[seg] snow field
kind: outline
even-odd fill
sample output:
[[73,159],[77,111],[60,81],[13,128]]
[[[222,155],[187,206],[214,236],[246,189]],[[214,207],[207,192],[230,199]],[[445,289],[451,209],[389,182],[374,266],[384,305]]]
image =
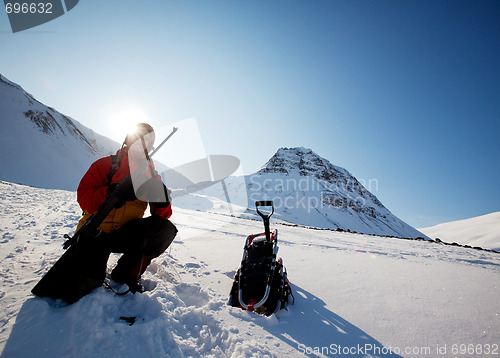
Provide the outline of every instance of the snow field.
[[468,219],[444,223],[431,227],[419,229],[431,238],[438,238],[443,241],[449,243],[456,242],[463,245],[475,246],[500,251],[500,211]]
[[[348,347],[348,353],[340,356],[387,357],[438,356],[437,349],[441,347],[440,357],[453,356],[452,344],[494,345],[500,342],[500,303],[499,299],[500,255],[492,253],[432,243],[293,227],[271,223],[279,232],[279,256],[283,258],[294,292],[295,304],[275,317],[264,317],[226,305],[234,274],[240,262],[245,238],[248,234],[263,232],[261,221],[232,218],[225,215],[174,208],[172,220],[180,230],[178,236],[167,252],[153,261],[144,276],[147,285],[156,286],[153,291],[120,297],[103,288],[97,289],[70,307],[54,300],[35,298],[29,291],[62,253],[63,234],[72,232],[81,214],[74,192],[42,189],[0,182],[0,257],[2,264],[0,275],[0,349],[1,357],[268,357],[339,356]],[[118,256],[114,254],[107,265],[110,272]],[[133,325],[119,317],[137,317]]]

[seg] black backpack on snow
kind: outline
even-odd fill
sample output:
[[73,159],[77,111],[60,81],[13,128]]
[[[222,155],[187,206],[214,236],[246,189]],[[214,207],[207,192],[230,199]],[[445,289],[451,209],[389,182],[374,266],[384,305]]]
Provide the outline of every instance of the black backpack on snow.
[[[290,296],[293,297],[287,276],[286,270],[283,265],[283,259],[277,258],[278,246],[278,229],[270,233],[269,220],[274,211],[274,203],[271,201],[256,201],[256,207],[257,213],[261,216],[264,222],[265,232],[258,234],[248,236],[245,242],[242,261],[240,266],[235,276],[230,294],[229,305],[252,311],[269,316],[276,313],[287,306]],[[272,206],[272,211],[266,215],[259,210],[260,206]]]

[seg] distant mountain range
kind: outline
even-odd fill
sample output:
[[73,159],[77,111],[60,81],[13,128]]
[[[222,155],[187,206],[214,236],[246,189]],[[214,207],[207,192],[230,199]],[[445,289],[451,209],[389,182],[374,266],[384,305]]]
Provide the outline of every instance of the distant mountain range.
[[[360,184],[358,180],[345,169],[335,166],[309,149],[300,148],[280,148],[276,153],[258,172],[233,180],[229,178],[224,184],[222,200],[210,195],[211,189],[202,190],[210,186],[203,183],[193,183],[180,174],[170,170],[170,174],[165,176],[168,185],[177,190],[174,194],[174,205],[177,196],[180,203],[202,210],[215,210],[224,207],[224,199],[238,197],[238,203],[252,211],[255,200],[273,200],[276,208],[276,218],[296,224],[372,234],[416,238],[424,235],[392,214],[376,197]],[[101,157],[115,152],[119,147],[118,143],[98,134],[69,117],[41,103],[19,86],[0,75],[0,150],[2,154],[0,161],[0,180],[47,188],[76,190],[80,179],[92,162]]]

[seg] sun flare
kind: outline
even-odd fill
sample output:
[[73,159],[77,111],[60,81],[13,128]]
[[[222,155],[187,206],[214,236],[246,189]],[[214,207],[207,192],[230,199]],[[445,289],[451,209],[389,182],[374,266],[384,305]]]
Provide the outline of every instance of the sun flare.
[[126,135],[133,130],[134,130],[137,123],[149,123],[149,117],[146,112],[142,109],[138,107],[128,107],[113,114],[109,119],[109,125],[114,135],[118,140],[123,141]]

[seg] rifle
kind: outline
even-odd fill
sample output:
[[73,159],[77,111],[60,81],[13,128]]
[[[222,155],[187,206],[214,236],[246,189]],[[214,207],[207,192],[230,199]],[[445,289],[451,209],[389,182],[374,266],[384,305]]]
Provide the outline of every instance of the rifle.
[[[97,237],[100,232],[97,232],[97,229],[121,199],[131,188],[133,184],[132,177],[134,173],[143,171],[147,165],[142,165],[131,174],[123,179],[117,186],[114,191],[107,196],[102,204],[99,208],[96,213],[92,214],[84,224],[76,231],[72,237],[67,234],[63,236],[67,239],[62,246],[65,250],[78,243],[82,237],[92,236]],[[147,154],[147,151],[144,146],[146,157],[150,163],[151,158],[173,135],[179,128],[174,127],[171,133],[162,141],[160,145],[149,154]]]

